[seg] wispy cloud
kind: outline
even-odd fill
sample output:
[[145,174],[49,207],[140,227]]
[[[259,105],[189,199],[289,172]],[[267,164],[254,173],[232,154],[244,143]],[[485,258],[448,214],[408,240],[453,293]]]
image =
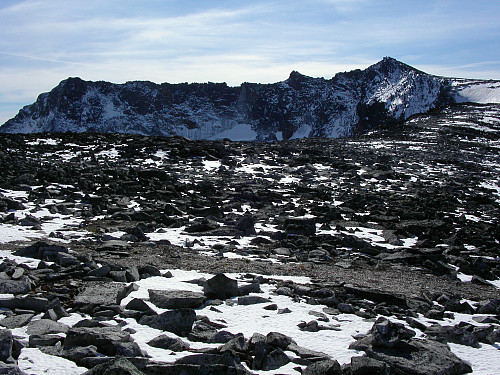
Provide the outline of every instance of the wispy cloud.
[[122,0],[97,1],[37,0],[16,1],[6,0],[0,4],[0,101],[4,103],[18,100],[20,104],[29,104],[38,93],[49,90],[67,76],[80,76],[85,79],[119,82],[138,79],[160,82],[201,81],[225,81],[234,86],[244,81],[273,82],[285,79],[291,70],[298,70],[309,75],[330,77],[339,71],[365,67],[387,55],[402,59],[420,68],[430,67],[430,73],[439,74],[444,71],[451,76],[469,71],[473,77],[482,71],[500,79],[500,67],[483,62],[500,60],[499,52],[491,46],[499,40],[500,30],[497,20],[500,9],[499,2],[479,0],[472,5],[462,0],[450,1],[444,0],[415,2],[403,0],[320,0],[258,1],[250,3],[241,1],[205,1],[187,0],[183,2],[159,0],[142,1]]

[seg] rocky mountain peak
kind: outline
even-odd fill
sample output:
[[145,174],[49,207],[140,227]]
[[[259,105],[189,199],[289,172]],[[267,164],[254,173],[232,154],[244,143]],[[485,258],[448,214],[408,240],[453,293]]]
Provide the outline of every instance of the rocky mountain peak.
[[[386,58],[366,69],[337,74],[332,79],[312,78],[293,70],[285,81],[269,84],[246,83],[238,87],[230,87],[223,83],[206,83],[158,84],[146,81],[136,81],[119,84],[86,81],[77,77],[69,77],[48,93],[41,94],[35,103],[23,108],[18,115],[0,127],[0,132],[13,133],[58,132],[85,132],[90,131],[170,136],[177,135],[192,139],[275,140],[308,137],[344,137],[403,120],[417,113],[424,113],[456,102],[500,103],[500,83],[446,78],[429,75],[391,57]],[[479,95],[482,89],[488,90],[488,95]]]

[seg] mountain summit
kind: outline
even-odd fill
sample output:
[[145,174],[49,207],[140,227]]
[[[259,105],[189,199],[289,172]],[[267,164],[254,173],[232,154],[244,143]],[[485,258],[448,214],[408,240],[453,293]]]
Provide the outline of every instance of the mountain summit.
[[169,136],[178,135],[192,139],[277,140],[305,137],[339,137],[352,135],[406,119],[413,115],[460,102],[500,103],[500,81],[467,80],[429,75],[393,58],[386,58],[364,70],[339,73],[330,79],[308,77],[294,70],[285,81],[269,84],[245,83],[238,87],[230,87],[223,83],[161,84],[145,81],[136,81],[120,84],[86,81],[76,77],[63,80],[50,92],[41,94],[34,103],[21,109],[17,115],[0,127],[0,132],[13,133],[57,132],[111,132]]

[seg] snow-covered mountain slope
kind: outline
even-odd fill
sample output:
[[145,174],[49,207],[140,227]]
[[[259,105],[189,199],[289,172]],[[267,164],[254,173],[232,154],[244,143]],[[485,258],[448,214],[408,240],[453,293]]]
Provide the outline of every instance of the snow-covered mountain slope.
[[331,80],[308,77],[294,71],[286,81],[270,84],[245,83],[238,87],[230,87],[223,83],[163,84],[141,81],[119,84],[85,81],[79,78],[68,78],[48,93],[41,94],[36,102],[21,109],[18,115],[0,127],[0,132],[15,133],[54,132],[113,132],[152,135],[178,135],[191,139],[276,140],[309,137],[341,137],[359,133],[390,123],[406,119],[415,114],[422,113],[457,102],[500,103],[500,82],[446,78],[429,75],[394,59],[387,57],[366,69],[336,74]]

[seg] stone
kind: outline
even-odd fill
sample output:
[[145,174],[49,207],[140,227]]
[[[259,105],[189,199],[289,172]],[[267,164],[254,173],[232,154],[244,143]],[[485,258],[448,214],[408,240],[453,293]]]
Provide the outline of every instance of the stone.
[[64,341],[62,337],[58,335],[52,335],[48,334],[46,335],[30,335],[29,340],[29,347],[51,346],[55,346],[58,342]]
[[168,311],[155,316],[143,316],[139,321],[140,324],[148,325],[150,327],[174,333],[179,336],[187,336],[191,332],[193,324],[196,318],[196,314],[193,309],[185,308]]
[[500,311],[500,299],[495,299],[487,301],[482,301],[476,312],[479,314],[498,314]]
[[126,288],[126,284],[122,283],[98,282],[88,282],[83,291],[77,295],[74,301],[74,305],[79,306],[96,305],[94,306],[106,305],[119,304],[124,297],[123,292],[124,288]]
[[81,264],[80,263],[80,261],[74,256],[68,253],[62,252],[58,252],[56,258],[56,262],[60,265],[64,267],[69,267],[73,266]]
[[139,273],[142,279],[144,275],[149,275],[149,277],[154,276],[161,276],[161,273],[157,266],[150,265],[146,265],[139,268]]
[[31,289],[32,285],[31,281],[25,276],[18,280],[0,280],[0,294],[13,294],[15,295],[28,293]]
[[227,342],[219,348],[219,352],[223,353],[227,351],[230,351],[236,353],[245,353],[248,349],[248,341],[246,340],[242,334],[237,334],[236,336]]
[[296,344],[296,342],[290,337],[281,333],[277,332],[271,332],[266,335],[266,344],[270,345],[271,346],[280,348],[284,350],[291,344]]
[[241,297],[238,297],[238,305],[251,305],[255,304],[268,303],[272,301],[270,299],[259,296],[245,296]]
[[443,374],[456,375],[472,372],[471,366],[452,353],[447,345],[431,340],[427,340],[411,339],[406,343],[397,348],[389,349],[380,348],[382,349],[369,348],[366,352],[368,356],[375,359],[386,363],[390,366],[391,370],[406,374],[417,375],[439,375]]
[[9,316],[0,320],[0,325],[6,328],[11,329],[12,329],[24,326],[30,322],[34,315],[35,314],[22,314],[16,315],[18,314],[10,316]]
[[38,242],[25,248],[20,249],[14,252],[14,255],[35,258],[44,260],[55,261],[59,252],[63,252],[67,253],[68,249],[62,246],[52,244],[48,244],[45,242]]
[[388,375],[390,374],[388,365],[385,363],[374,359],[369,357],[361,356],[363,357],[351,357],[351,375]]
[[13,356],[12,358],[13,340],[12,333],[10,330],[4,329],[5,330],[0,330],[0,361],[7,363],[13,363],[14,361]]
[[194,341],[205,342],[209,342],[217,333],[217,329],[211,325],[206,322],[202,321],[197,321],[194,325],[192,330],[188,336],[189,340]]
[[242,216],[237,222],[235,226],[236,229],[244,236],[250,236],[255,235],[257,234],[254,226],[255,222],[255,221],[252,215],[247,213]]
[[290,362],[290,358],[279,348],[276,348],[273,350],[264,357],[262,364],[262,370],[266,371],[275,370],[285,365]]
[[144,375],[144,373],[139,370],[129,361],[126,358],[120,357],[118,358],[114,358],[104,363],[98,365],[94,367],[90,370],[81,375]]
[[64,341],[64,349],[80,346],[95,346],[99,352],[105,355],[113,356],[117,354],[117,350],[119,343],[131,341],[130,333],[123,331],[118,327],[110,326],[112,327],[80,327],[76,328],[74,327],[69,330]]
[[203,292],[206,297],[212,299],[225,299],[235,297],[239,295],[238,284],[236,280],[229,278],[225,274],[220,273],[209,279],[205,283],[203,287]]
[[47,319],[41,319],[39,320],[31,321],[28,325],[26,332],[29,335],[40,335],[38,336],[54,333],[67,333],[69,329],[67,325]]
[[70,360],[74,362],[78,365],[81,365],[81,361],[85,358],[90,357],[96,357],[100,355],[98,351],[96,346],[90,345],[88,346],[83,346],[63,348],[62,353],[61,351],[61,356]]
[[260,288],[260,283],[256,282],[252,282],[254,283],[249,283],[238,287],[238,292],[239,296],[242,296],[247,295],[251,293],[262,293],[261,289]]
[[302,373],[302,375],[342,375],[340,364],[335,360],[324,360],[317,362],[313,363],[307,366]]
[[145,314],[152,315],[156,315],[157,313],[143,300],[138,298],[134,298],[124,307],[127,309],[134,310],[144,312]]
[[179,290],[158,290],[148,289],[149,299],[154,305],[158,307],[167,309],[188,308],[193,308],[198,307],[204,302],[205,298],[204,294],[195,292]]
[[164,334],[156,337],[148,342],[147,344],[151,346],[163,349],[171,350],[175,352],[179,352],[184,351],[188,349],[190,345],[182,340],[178,338],[171,337]]

